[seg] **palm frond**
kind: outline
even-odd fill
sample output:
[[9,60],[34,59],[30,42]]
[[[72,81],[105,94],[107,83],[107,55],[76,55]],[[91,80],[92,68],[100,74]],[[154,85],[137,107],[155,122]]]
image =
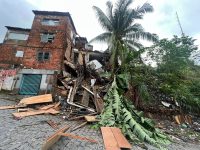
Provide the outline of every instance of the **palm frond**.
[[111,33],[110,32],[106,32],[104,33],[103,33],[90,40],[89,43],[96,42],[108,42],[111,37]]
[[136,137],[142,141],[144,141],[154,145],[158,147],[160,147],[159,143],[160,144],[166,144],[170,142],[168,137],[161,133],[161,132],[154,128],[154,123],[149,119],[143,117],[141,112],[138,112],[131,103],[128,103],[128,101],[124,99],[122,95],[120,95],[118,86],[117,85],[116,79],[114,77],[114,80],[106,95],[104,99],[105,101],[105,106],[103,111],[101,115],[100,114],[100,119],[99,126],[116,126],[121,128],[123,133],[130,139],[136,141]]
[[143,14],[151,12],[153,12],[153,10],[154,10],[152,5],[151,4],[146,2],[147,3],[144,3],[141,7],[137,7],[136,10],[138,13]]
[[118,2],[116,4],[116,11],[119,11],[117,12],[124,10],[126,10],[130,5],[133,1],[134,0],[118,0]]
[[107,9],[107,15],[109,19],[111,22],[112,24],[113,18],[113,5],[111,1],[107,1],[106,3]]
[[93,6],[93,10],[94,9],[98,20],[101,25],[104,29],[108,31],[112,31],[112,27],[113,29],[112,24],[109,19],[104,13],[101,9],[95,6]]
[[139,32],[135,32],[127,34],[127,37],[131,39],[138,39],[139,40],[140,39],[150,41],[157,42],[158,40],[158,36],[155,34],[154,34],[147,32],[143,32],[137,31]]
[[116,7],[114,11],[114,18],[113,23],[114,29],[119,30],[117,31],[121,32],[119,31],[123,29],[123,25],[125,21],[125,20],[127,17],[128,7],[132,2],[132,0],[118,0],[117,4],[116,2]]
[[127,29],[125,29],[125,32],[126,34],[132,32],[139,32],[137,31],[143,32],[144,30],[141,24],[136,23],[132,25],[127,27]]
[[140,42],[139,42],[135,40],[131,40],[127,39],[126,42],[129,47],[130,50],[138,50],[144,47],[143,46]]

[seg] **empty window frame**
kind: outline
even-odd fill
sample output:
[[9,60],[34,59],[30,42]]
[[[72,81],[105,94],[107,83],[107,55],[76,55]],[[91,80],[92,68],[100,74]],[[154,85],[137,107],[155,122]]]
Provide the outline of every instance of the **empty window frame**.
[[48,43],[46,42],[52,43],[54,39],[55,35],[54,33],[42,33],[41,36],[41,42]]
[[59,23],[59,19],[46,19],[46,18],[42,20],[42,25],[53,26],[58,26],[60,22]]
[[37,59],[39,61],[46,61],[50,59],[50,53],[48,52],[38,52]]
[[11,32],[8,34],[8,39],[15,40],[27,40],[28,38],[28,34],[21,33]]

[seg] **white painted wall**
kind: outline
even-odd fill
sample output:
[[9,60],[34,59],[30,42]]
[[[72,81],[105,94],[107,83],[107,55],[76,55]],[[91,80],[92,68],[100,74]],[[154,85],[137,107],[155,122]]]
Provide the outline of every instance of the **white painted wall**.
[[50,86],[49,87],[47,81],[46,83],[48,75],[53,75],[56,70],[52,70],[38,69],[23,69],[19,71],[17,75],[18,80],[17,81],[15,88],[15,89],[19,89],[20,87],[23,75],[24,74],[41,74],[42,76],[40,87],[40,90],[46,90],[48,85],[48,89]]

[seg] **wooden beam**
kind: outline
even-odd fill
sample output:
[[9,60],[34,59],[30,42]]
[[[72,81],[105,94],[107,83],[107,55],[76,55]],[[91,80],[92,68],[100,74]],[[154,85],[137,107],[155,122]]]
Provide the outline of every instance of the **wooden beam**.
[[27,106],[25,105],[10,105],[8,106],[0,106],[0,110],[10,109],[23,108]]
[[44,106],[43,106],[38,109],[40,110],[46,110],[54,107],[55,105],[56,104],[52,104]]
[[44,103],[53,102],[52,99],[52,95],[50,94],[47,94],[43,95],[35,96],[31,97],[22,99],[19,103],[20,104],[30,105],[31,104],[37,104]]
[[42,147],[42,150],[47,150],[60,139],[61,135],[59,134],[62,133],[69,129],[69,126],[66,126],[58,130],[46,140]]

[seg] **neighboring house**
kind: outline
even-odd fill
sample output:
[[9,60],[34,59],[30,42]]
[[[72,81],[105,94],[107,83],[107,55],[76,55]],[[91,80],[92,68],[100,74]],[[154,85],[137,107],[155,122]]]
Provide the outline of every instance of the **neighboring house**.
[[23,28],[6,26],[7,30],[4,41],[0,45],[0,89],[11,90],[17,90],[20,94],[31,95],[35,95],[45,93],[51,90],[54,80],[54,74],[63,70],[69,69],[75,65],[91,64],[88,61],[92,61],[97,64],[95,68],[98,68],[97,63],[100,67],[99,62],[104,65],[106,60],[108,59],[108,53],[102,53],[97,51],[93,51],[93,46],[89,45],[87,39],[83,37],[78,36],[77,32],[72,19],[68,12],[40,11],[33,11],[33,12],[35,15],[32,25],[31,29],[25,29]]
[[44,92],[51,89],[53,81],[53,76],[55,71],[62,71],[64,58],[70,61],[72,57],[72,49],[75,43],[75,38],[77,34],[72,18],[68,12],[39,11],[32,11],[35,15],[32,25],[31,29],[27,29],[15,27],[6,26],[7,30],[8,29],[3,42],[0,46],[0,66],[1,70],[17,69],[17,74],[11,86],[15,89],[19,89],[19,94],[30,94],[32,95]]

